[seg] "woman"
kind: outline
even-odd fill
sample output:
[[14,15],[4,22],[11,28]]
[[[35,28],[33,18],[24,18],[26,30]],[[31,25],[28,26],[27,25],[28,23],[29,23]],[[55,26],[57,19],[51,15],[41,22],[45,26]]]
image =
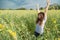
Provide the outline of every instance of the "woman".
[[47,0],[47,5],[45,9],[45,12],[40,12],[38,8],[38,17],[36,21],[36,27],[35,32],[35,36],[38,37],[38,36],[43,34],[44,30],[44,26],[46,22],[47,18],[48,7],[49,7],[50,2],[51,1]]

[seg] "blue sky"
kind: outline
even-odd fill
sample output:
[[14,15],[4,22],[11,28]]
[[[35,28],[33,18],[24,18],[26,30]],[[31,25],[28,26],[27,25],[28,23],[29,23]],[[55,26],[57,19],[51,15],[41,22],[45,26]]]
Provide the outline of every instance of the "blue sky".
[[[35,9],[37,4],[41,5],[39,6],[41,7],[45,7],[46,5],[46,0],[0,0],[0,8],[7,9],[9,8],[14,9],[23,7],[27,8],[31,8]],[[51,4],[56,3],[58,3],[59,5],[60,1],[60,0],[50,0]]]

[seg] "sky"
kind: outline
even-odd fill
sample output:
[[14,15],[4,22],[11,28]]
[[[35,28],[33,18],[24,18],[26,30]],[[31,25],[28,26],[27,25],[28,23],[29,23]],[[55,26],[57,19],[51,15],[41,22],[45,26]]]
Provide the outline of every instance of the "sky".
[[[11,8],[9,9],[15,9],[23,7],[29,9],[27,8],[31,8],[36,9],[36,5],[39,4],[41,8],[42,7],[45,7],[46,5],[46,0],[0,0],[0,8],[7,9]],[[51,5],[52,4],[56,3],[60,4],[60,0],[50,0]]]

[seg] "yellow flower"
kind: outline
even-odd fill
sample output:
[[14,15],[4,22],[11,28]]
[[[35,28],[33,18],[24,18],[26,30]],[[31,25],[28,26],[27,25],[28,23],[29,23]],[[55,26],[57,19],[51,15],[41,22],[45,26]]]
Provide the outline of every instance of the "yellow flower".
[[57,39],[60,40],[60,38]]
[[13,32],[11,33],[13,37],[16,37],[16,32]]
[[4,30],[4,25],[0,24],[0,31]]
[[1,24],[0,25],[0,29],[3,29],[4,26]]
[[17,40],[16,32],[15,32],[11,30],[7,30],[9,33],[14,39],[15,40]]
[[56,20],[54,20],[53,23],[56,23]]
[[56,19],[52,18],[54,19],[52,19],[53,23],[56,23]]
[[16,32],[11,31],[13,30],[8,30],[8,32],[9,32],[11,36],[16,37]]

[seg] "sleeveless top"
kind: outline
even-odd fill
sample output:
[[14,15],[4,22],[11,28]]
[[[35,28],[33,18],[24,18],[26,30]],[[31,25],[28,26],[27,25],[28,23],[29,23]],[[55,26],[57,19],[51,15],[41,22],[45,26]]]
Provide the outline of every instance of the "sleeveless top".
[[36,24],[36,28],[35,31],[40,34],[43,34],[44,28],[45,23],[46,23],[47,18],[46,15],[43,21],[42,25]]

